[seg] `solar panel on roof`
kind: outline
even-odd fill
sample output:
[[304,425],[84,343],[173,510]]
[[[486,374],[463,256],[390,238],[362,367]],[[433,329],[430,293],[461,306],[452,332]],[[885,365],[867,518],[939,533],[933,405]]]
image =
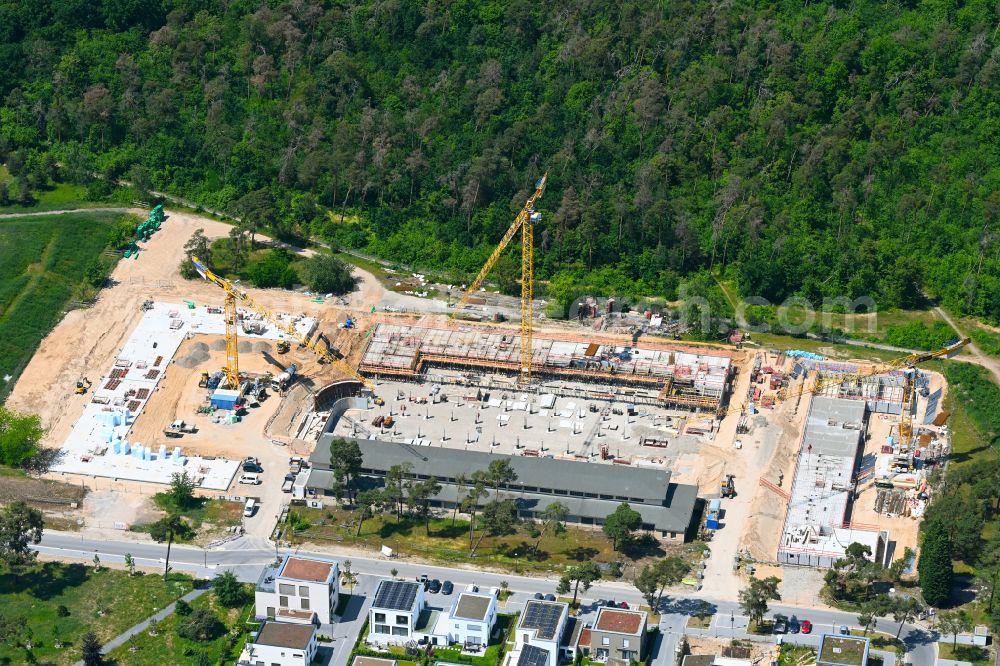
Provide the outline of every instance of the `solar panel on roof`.
[[379,608],[404,611],[411,609],[417,592],[417,583],[394,581],[381,581],[372,606]]
[[521,628],[536,629],[540,638],[554,638],[563,609],[563,605],[548,603],[528,602],[520,624]]
[[522,648],[522,650],[517,662],[517,666],[547,666],[548,660],[548,651],[530,644],[525,644]]

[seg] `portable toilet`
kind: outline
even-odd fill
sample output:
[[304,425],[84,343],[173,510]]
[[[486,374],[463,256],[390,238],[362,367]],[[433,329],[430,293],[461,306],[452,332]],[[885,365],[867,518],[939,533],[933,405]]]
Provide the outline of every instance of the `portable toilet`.
[[706,524],[706,528],[715,530],[720,528],[721,503],[721,499],[712,499],[709,503],[708,514]]

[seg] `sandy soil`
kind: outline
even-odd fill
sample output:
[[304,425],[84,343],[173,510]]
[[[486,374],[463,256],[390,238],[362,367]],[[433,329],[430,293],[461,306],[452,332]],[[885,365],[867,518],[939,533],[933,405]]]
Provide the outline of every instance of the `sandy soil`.
[[[122,345],[141,317],[140,305],[145,298],[176,302],[186,299],[199,303],[222,304],[222,292],[217,286],[202,280],[187,281],[180,277],[179,266],[184,257],[183,246],[197,229],[201,228],[210,239],[227,236],[230,225],[187,213],[168,211],[168,217],[161,231],[145,244],[137,260],[121,260],[111,276],[112,286],[101,291],[95,306],[70,312],[43,341],[18,381],[8,400],[9,407],[39,414],[48,430],[43,445],[59,446],[65,439],[90,397],[74,395],[75,381],[84,376],[96,381],[108,371]],[[321,319],[321,329],[332,337],[357,336],[363,328],[337,336],[336,318],[347,311],[357,318],[360,313],[331,303],[315,303],[307,296],[280,290],[246,289],[263,306],[291,313],[304,313]],[[373,276],[358,270],[359,290],[346,299],[348,303],[371,303],[380,301],[385,291]],[[267,243],[269,238],[258,236],[259,241]],[[135,210],[136,214],[145,215],[145,211]],[[308,352],[300,352],[305,360]]]

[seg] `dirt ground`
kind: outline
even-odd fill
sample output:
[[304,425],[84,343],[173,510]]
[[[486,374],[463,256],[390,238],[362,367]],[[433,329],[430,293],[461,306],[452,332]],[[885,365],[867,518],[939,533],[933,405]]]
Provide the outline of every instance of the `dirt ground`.
[[[731,646],[731,639],[715,638],[704,636],[686,636],[690,655],[723,655],[725,650]],[[749,659],[751,663],[773,663],[772,659],[777,659],[778,650],[777,646],[763,643],[744,641],[740,643],[749,646],[751,653]]]
[[[42,342],[11,393],[7,404],[12,408],[39,414],[48,431],[43,445],[60,447],[91,396],[74,394],[75,382],[83,376],[96,380],[108,371],[120,349],[141,317],[140,304],[146,299],[169,301],[191,300],[199,304],[221,304],[224,294],[217,286],[202,280],[187,281],[180,277],[179,266],[185,256],[183,246],[196,229],[202,229],[209,238],[225,237],[229,231],[230,225],[187,213],[169,211],[162,230],[145,243],[137,260],[122,259],[111,275],[111,286],[102,290],[92,308],[71,311]],[[349,313],[363,322],[365,313],[352,309],[350,305],[378,303],[386,292],[372,275],[357,270],[358,290],[347,297],[347,307],[332,302],[314,303],[309,296],[280,290],[263,290],[245,287],[255,300],[267,307],[290,313],[302,313],[321,319],[320,329],[344,347],[360,348],[360,344],[347,345],[348,337],[360,337],[363,327],[350,331],[337,331],[335,322],[340,314]],[[259,242],[268,243],[269,239],[258,235]],[[145,215],[145,211],[135,210],[136,214]]]

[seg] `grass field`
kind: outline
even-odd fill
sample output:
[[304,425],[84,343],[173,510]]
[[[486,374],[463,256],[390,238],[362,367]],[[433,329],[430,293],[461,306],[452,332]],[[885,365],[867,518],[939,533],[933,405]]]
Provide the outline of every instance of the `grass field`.
[[[55,210],[108,206],[107,202],[88,201],[88,194],[86,186],[67,183],[55,183],[46,189],[32,191],[34,202],[24,205],[14,203],[6,206],[0,206],[0,214],[27,212],[41,212]],[[0,165],[0,182],[7,183],[12,201],[16,192],[16,186],[5,166]]]
[[975,666],[988,666],[993,663],[988,650],[977,646],[959,645],[955,648],[951,641],[943,641],[938,644],[939,652],[939,659],[944,659],[958,661],[963,661],[971,663]]
[[86,270],[107,246],[112,225],[119,216],[106,213],[81,213],[75,214],[0,219],[0,378],[10,374],[11,381],[0,382],[0,401],[5,397],[42,339],[58,322],[83,283]]
[[[399,523],[394,516],[383,515],[365,520],[360,537],[356,535],[353,512],[341,509],[309,509],[297,507],[294,512],[310,525],[288,536],[293,543],[313,541],[317,543],[332,542],[362,545],[376,550],[384,545],[403,555],[413,555],[446,564],[473,562],[519,572],[559,572],[567,566],[590,560],[601,563],[622,561],[625,566],[625,577],[631,576],[630,564],[649,556],[664,556],[663,546],[658,544],[626,554],[613,551],[609,542],[600,531],[568,527],[563,535],[546,534],[540,541],[537,555],[531,550],[535,540],[523,532],[495,537],[485,537],[474,558],[469,555],[469,522],[460,518],[453,524],[450,516],[431,519],[429,537],[420,521],[404,517]],[[676,549],[693,557],[697,547],[688,545]]]
[[[0,663],[32,663],[36,660],[62,664],[72,664],[80,657],[79,639],[87,630],[94,630],[101,642],[105,642],[193,589],[191,579],[185,576],[171,575],[169,582],[156,575],[128,576],[126,572],[106,569],[96,572],[89,566],[48,562],[38,564],[22,572],[14,573],[7,570],[0,571],[0,613],[6,622],[16,629],[16,635],[0,643]],[[26,646],[29,642],[32,646],[30,657]],[[64,646],[57,649],[56,642],[61,642]]]
[[[206,607],[213,611],[225,625],[226,630],[212,640],[200,642],[187,639],[178,635],[176,629],[182,618],[175,613],[159,623],[154,637],[148,630],[138,635],[130,642],[112,651],[106,662],[120,666],[160,666],[166,664],[186,664],[197,663],[198,655],[205,655],[204,663],[216,664],[221,663],[230,664],[235,663],[246,641],[246,631],[253,626],[245,623],[252,609],[252,602],[243,608],[229,609],[218,604],[213,593],[209,592],[191,602],[192,609]],[[252,587],[247,585],[248,598],[252,600]]]

